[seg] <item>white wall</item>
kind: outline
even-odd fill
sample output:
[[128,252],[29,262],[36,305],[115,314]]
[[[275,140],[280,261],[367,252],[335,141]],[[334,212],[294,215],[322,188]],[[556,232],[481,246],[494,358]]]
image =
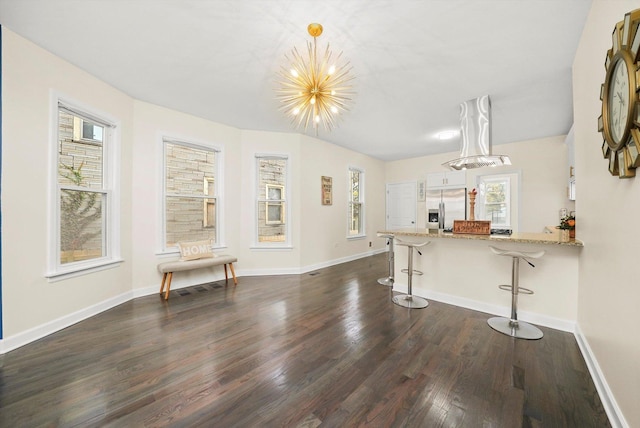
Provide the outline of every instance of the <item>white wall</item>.
[[[4,337],[12,337],[125,293],[131,288],[131,212],[132,120],[133,102],[129,97],[2,27],[3,56],[2,93],[3,97],[2,216],[3,278],[2,282]],[[48,174],[51,168],[50,151],[56,152],[56,136],[51,133],[51,94],[52,90],[120,120],[119,132],[121,139],[121,191],[120,198],[122,255],[126,262],[114,268],[90,274],[91,281],[82,276],[50,283],[44,276],[47,258],[49,209],[47,203],[49,195]]]
[[640,407],[637,402],[640,391],[640,326],[639,315],[640,290],[637,265],[640,243],[640,230],[637,226],[640,209],[640,176],[626,181],[609,175],[607,162],[601,155],[602,136],[597,130],[597,120],[601,113],[600,89],[605,77],[604,61],[607,50],[611,48],[611,35],[615,24],[623,19],[625,13],[640,6],[637,1],[594,0],[573,65],[576,173],[577,193],[576,201],[579,236],[586,243],[580,259],[578,320],[580,328],[612,394],[629,426],[640,426]]
[[[513,165],[493,168],[467,169],[467,186],[469,190],[477,186],[477,176],[489,174],[516,173],[520,174],[520,204],[518,210],[520,232],[543,232],[544,227],[559,224],[559,210],[563,208],[574,209],[574,203],[567,198],[567,185],[569,176],[568,165],[568,152],[564,136],[546,138],[493,146],[493,153],[509,155]],[[386,183],[426,180],[426,173],[446,171],[443,162],[459,157],[459,152],[446,153],[386,163]],[[417,223],[418,227],[425,227],[426,218],[424,202],[418,205]],[[578,226],[576,230],[579,235]]]

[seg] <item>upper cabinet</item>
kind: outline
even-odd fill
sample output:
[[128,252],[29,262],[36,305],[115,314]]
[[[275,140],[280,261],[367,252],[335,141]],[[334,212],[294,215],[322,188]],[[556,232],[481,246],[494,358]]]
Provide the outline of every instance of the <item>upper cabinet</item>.
[[466,187],[466,171],[462,170],[460,171],[452,171],[432,173],[427,174],[427,189],[434,189],[461,188]]

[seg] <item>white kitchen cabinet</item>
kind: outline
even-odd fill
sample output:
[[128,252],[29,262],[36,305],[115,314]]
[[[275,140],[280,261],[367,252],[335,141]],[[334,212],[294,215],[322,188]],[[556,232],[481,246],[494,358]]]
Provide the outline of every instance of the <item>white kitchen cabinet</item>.
[[452,171],[432,173],[427,174],[427,189],[436,189],[459,188],[466,187],[466,171],[462,170],[463,171]]

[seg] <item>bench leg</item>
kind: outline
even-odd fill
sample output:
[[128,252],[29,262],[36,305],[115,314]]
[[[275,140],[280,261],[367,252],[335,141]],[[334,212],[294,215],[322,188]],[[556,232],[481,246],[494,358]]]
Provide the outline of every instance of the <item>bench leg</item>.
[[[229,263],[229,265],[232,275],[234,282],[235,286],[236,285],[238,284],[236,276],[233,265],[233,263]],[[225,266],[225,275],[226,273],[226,264]]]
[[222,265],[224,266],[225,280],[226,283],[228,280],[227,264]]
[[172,277],[173,272],[167,272],[169,273],[165,274],[167,278],[166,291],[164,297],[165,300],[168,300],[170,289],[170,288]]
[[167,272],[163,273],[162,282],[161,281],[160,295],[162,295],[165,287],[165,283],[167,278]]

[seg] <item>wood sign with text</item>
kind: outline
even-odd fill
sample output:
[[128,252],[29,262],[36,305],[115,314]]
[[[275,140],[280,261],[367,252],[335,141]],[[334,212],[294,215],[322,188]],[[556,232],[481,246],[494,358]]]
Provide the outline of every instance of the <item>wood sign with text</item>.
[[454,220],[453,229],[453,233],[466,234],[490,235],[491,221],[476,221],[458,220]]

